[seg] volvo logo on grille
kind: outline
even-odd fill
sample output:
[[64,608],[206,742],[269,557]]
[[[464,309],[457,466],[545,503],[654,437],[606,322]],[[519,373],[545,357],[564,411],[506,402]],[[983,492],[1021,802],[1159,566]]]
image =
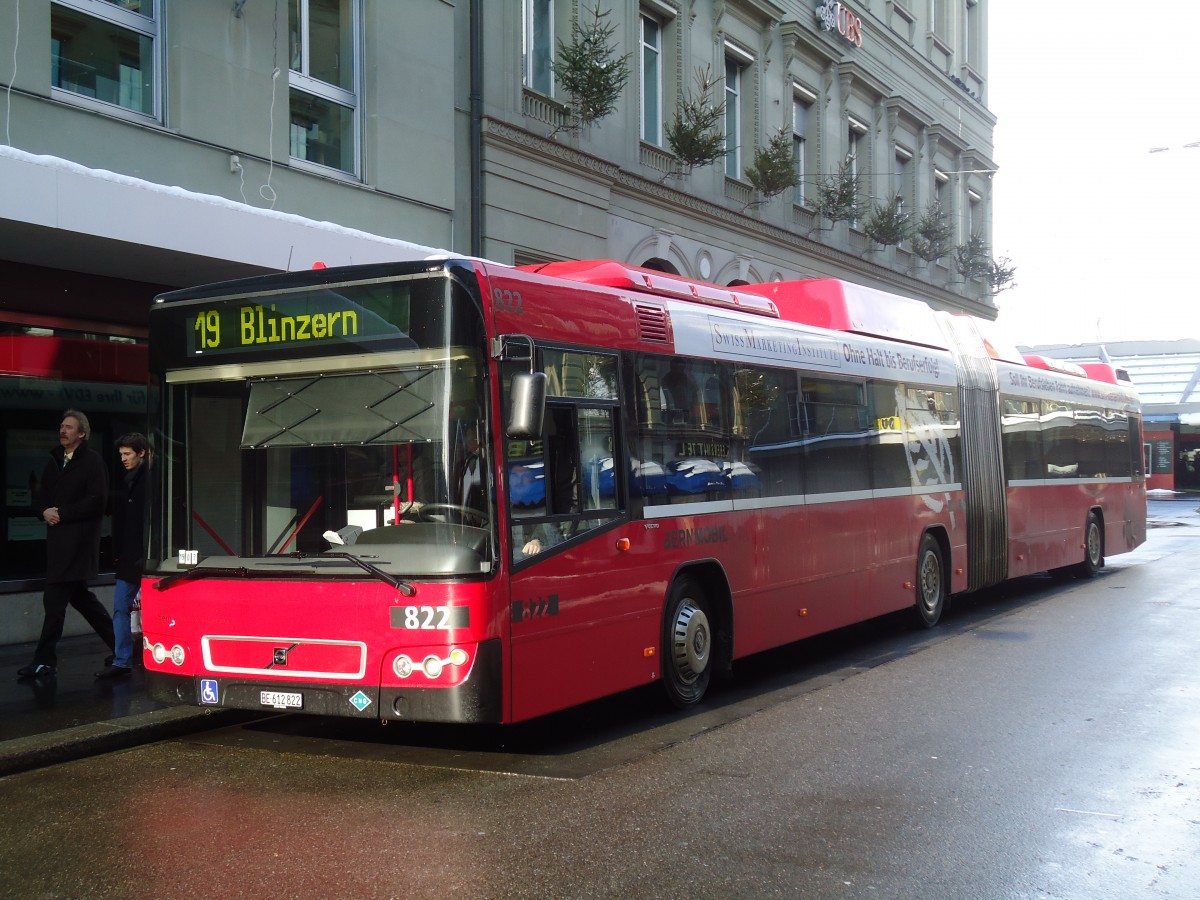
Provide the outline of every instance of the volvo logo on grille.
[[287,654],[291,648],[274,648],[272,666],[287,666]]

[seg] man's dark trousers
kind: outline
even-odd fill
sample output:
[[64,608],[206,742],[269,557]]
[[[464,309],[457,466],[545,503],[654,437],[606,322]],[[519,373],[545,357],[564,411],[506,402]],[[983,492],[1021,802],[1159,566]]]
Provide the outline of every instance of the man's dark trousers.
[[86,581],[46,583],[43,598],[45,615],[40,639],[34,654],[33,663],[57,666],[56,645],[63,632],[67,607],[74,606],[111,649],[115,646],[112,620],[104,606],[89,589]]

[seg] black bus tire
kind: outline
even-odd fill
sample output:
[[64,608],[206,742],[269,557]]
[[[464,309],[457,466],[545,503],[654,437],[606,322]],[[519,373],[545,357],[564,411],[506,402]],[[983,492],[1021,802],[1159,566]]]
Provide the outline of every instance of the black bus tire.
[[1084,560],[1072,567],[1072,572],[1079,578],[1093,578],[1104,565],[1104,551],[1103,532],[1100,526],[1100,520],[1096,512],[1089,512],[1084,533]]
[[683,576],[676,579],[668,593],[664,611],[662,651],[663,683],[669,701],[678,708],[687,708],[700,702],[707,691],[713,673],[716,644],[707,596],[694,578]]
[[931,628],[937,624],[946,606],[947,588],[944,565],[941,548],[937,540],[928,533],[923,536],[918,553],[916,571],[916,598],[913,610],[915,620],[920,627]]

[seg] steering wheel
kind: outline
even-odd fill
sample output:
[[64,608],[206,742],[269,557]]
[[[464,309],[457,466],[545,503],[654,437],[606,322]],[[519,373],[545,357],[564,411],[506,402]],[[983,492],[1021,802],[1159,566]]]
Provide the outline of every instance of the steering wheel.
[[487,514],[472,507],[458,504],[446,503],[428,503],[423,505],[417,513],[420,520],[427,521],[435,521],[429,518],[430,511],[440,511],[452,513],[457,516],[460,524],[467,524],[467,520],[472,520],[481,527],[486,527],[489,521]]

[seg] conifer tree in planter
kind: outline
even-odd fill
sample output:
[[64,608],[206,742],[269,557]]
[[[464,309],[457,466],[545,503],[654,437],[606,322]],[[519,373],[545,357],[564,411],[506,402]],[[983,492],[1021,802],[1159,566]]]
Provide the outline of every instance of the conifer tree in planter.
[[989,249],[981,234],[973,234],[968,240],[955,248],[955,268],[965,280],[980,279],[987,284],[990,294],[994,295],[1016,285],[1014,281],[1016,269],[1007,256],[996,259],[991,257]]
[[966,280],[970,280],[985,277],[989,270],[989,265],[991,261],[987,245],[982,235],[973,233],[965,242],[956,246],[954,252],[954,269]]
[[725,103],[713,104],[711,97],[712,90],[718,79],[711,78],[711,68],[705,67],[696,71],[696,90],[688,92],[681,100],[670,123],[664,128],[668,146],[682,166],[686,167],[686,174],[690,174],[695,167],[708,165],[726,156],[725,135],[722,126],[725,113]]
[[909,216],[903,209],[902,199],[899,194],[894,194],[886,203],[874,205],[863,226],[865,232],[871,240],[883,246],[898,245],[910,235],[912,228]]
[[863,205],[860,199],[860,176],[852,172],[850,161],[845,160],[835,175],[825,177],[817,185],[817,198],[814,208],[818,216],[830,220],[832,225],[840,221],[854,222],[861,218],[863,211]]
[[987,272],[985,276],[993,295],[997,294],[1009,288],[1016,287],[1015,280],[1016,267],[1011,265],[1011,259],[1005,255],[997,259],[990,259]]
[[941,203],[934,200],[927,208],[915,227],[912,242],[913,252],[919,257],[929,263],[935,262],[949,252],[952,229]]
[[571,99],[566,124],[554,130],[575,130],[585,125],[591,125],[613,112],[630,76],[629,53],[618,57],[616,44],[612,40],[617,25],[605,21],[612,11],[602,12],[597,4],[590,12],[590,18],[583,25],[577,20],[572,27],[572,41],[568,44],[559,39],[553,70],[558,82]]
[[744,176],[762,197],[755,203],[763,203],[799,183],[791,143],[791,133],[781,127],[778,132],[770,138],[766,146],[756,148],[752,163],[745,169]]

